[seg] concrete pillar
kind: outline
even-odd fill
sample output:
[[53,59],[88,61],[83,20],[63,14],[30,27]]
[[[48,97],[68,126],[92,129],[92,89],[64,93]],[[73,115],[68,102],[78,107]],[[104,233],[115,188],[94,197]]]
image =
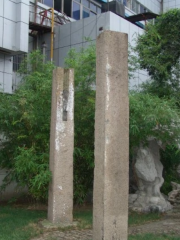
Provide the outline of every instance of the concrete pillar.
[[95,160],[94,183],[93,206],[93,240],[127,240],[128,208],[128,180],[129,176],[128,172],[129,162],[129,112],[128,89],[128,39],[127,34],[109,31],[104,31],[97,39],[96,49],[97,53],[96,72],[96,101],[95,124]]
[[73,214],[72,216],[73,206],[73,159],[74,137],[74,73],[72,69],[66,69],[58,68],[53,71],[52,103],[51,116],[51,124],[50,147],[50,169],[52,173],[52,180],[49,187],[48,210],[48,220],[53,223],[71,224],[73,220]]

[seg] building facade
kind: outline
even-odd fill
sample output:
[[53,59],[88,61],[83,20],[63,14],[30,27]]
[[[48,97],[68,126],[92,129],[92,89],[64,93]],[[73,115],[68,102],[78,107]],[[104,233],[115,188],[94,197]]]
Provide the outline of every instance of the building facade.
[[[24,54],[34,49],[42,47],[41,39],[45,38],[48,39],[48,33],[44,30],[39,32],[29,29],[32,22],[39,24],[45,25],[50,28],[52,22],[46,18],[42,23],[42,14],[40,17],[39,13],[53,6],[58,17],[63,12],[69,18],[69,22],[73,22],[76,21],[72,27],[73,28],[82,23],[83,19],[87,19],[88,22],[96,18],[102,14],[104,4],[110,3],[115,0],[39,0],[1,0],[0,5],[0,91],[11,93],[15,90],[19,82],[17,75],[15,74],[18,69]],[[176,7],[180,7],[180,0],[116,0],[125,6],[125,16],[129,16],[141,13],[150,12],[158,14],[169,9]],[[133,26],[121,18],[118,21],[113,23],[114,27],[111,29],[115,29],[117,24],[121,24],[122,28],[118,31],[123,31],[129,34],[130,36],[139,32],[137,31],[133,33]],[[60,36],[60,40],[66,38],[65,27],[63,23]],[[59,47],[57,47],[57,38],[55,33],[55,44],[54,49],[58,48],[62,48],[63,43],[59,41]],[[54,62],[57,64],[61,64],[65,55],[65,50],[60,49],[63,51],[62,58]],[[90,35],[91,29],[87,27],[85,30]],[[47,55],[49,51],[49,46],[47,46]],[[74,43],[73,42],[68,46],[72,47]],[[58,26],[56,26],[54,31],[60,31],[56,30]],[[58,54],[55,50],[55,56]],[[131,37],[129,37],[129,41],[131,41]],[[82,43],[84,43],[83,39]]]

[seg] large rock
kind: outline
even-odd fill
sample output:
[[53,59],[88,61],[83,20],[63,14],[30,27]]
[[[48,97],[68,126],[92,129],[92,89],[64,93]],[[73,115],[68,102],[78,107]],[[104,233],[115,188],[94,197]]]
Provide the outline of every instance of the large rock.
[[171,203],[174,205],[179,205],[180,203],[180,184],[173,182],[171,182],[172,187],[173,189],[168,195],[168,199],[170,202]]
[[138,211],[147,212],[153,211],[164,212],[170,210],[172,207],[170,203],[164,198],[160,191],[160,189],[164,181],[162,176],[163,166],[160,161],[159,146],[158,142],[154,139],[151,139],[147,147],[140,147],[137,152],[136,162],[135,165],[135,169],[138,185],[138,190],[134,197],[132,193],[129,197],[129,207],[134,210]]

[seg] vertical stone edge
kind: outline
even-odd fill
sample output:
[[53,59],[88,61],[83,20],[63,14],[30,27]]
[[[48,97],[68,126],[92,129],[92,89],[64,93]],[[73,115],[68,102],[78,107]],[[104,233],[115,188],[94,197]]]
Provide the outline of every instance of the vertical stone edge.
[[[93,222],[93,240],[97,240],[102,239],[107,240],[111,239],[118,240],[127,240],[128,201],[128,195],[129,147],[129,111],[128,88],[128,68],[127,63],[128,51],[128,45],[127,34],[109,31],[105,31],[97,38],[97,71],[96,94],[95,134],[95,169],[94,173]],[[117,199],[118,195],[115,191],[111,193],[111,188],[118,188],[118,185],[106,187],[114,181],[113,170],[123,176],[116,179],[123,180],[123,186],[120,182],[119,187],[122,188],[123,195],[119,191],[119,199],[122,203],[120,205]],[[112,145],[114,136],[116,141],[124,146],[124,154],[120,154],[120,160],[122,161],[116,171],[116,166],[118,159],[117,149]],[[123,127],[118,131],[124,135],[119,142],[117,132],[112,127],[113,117],[117,117],[117,119],[122,126]],[[115,96],[120,103],[121,106],[117,107],[120,114],[117,114],[114,108],[117,103],[113,99]],[[112,165],[108,158],[113,157],[113,147],[116,152],[114,157],[115,161]],[[116,85],[116,89],[112,89],[119,77],[121,81]],[[124,116],[121,120],[121,113],[123,112]],[[114,205],[119,207],[115,209]],[[112,94],[112,90],[114,91],[114,95]],[[116,199],[112,200],[115,196]],[[119,47],[118,44],[122,44]],[[123,167],[123,171],[120,169]],[[117,96],[121,95],[120,98]],[[122,197],[124,197],[123,202]]]
[[[72,216],[73,208],[73,160],[74,138],[74,73],[73,69],[56,68],[53,72],[52,96],[51,119],[50,147],[50,170],[52,173],[52,180],[49,186],[48,211],[48,221],[55,223],[62,223],[71,224],[73,219],[73,214]],[[68,93],[69,93],[67,105],[68,117],[68,121],[63,121],[63,90],[64,78],[68,83]]]

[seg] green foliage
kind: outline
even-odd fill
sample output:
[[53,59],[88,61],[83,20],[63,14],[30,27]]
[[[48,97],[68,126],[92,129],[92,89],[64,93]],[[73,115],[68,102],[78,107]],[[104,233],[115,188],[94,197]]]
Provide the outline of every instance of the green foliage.
[[35,211],[19,208],[5,207],[1,206],[0,211],[0,220],[1,224],[0,225],[0,239],[3,240],[28,240],[38,235],[39,235],[41,230],[36,226],[36,223],[41,219],[46,217],[46,212],[44,211]]
[[91,89],[95,83],[95,70],[96,64],[95,45],[91,44],[87,49],[81,49],[80,53],[73,49],[70,50],[68,57],[66,60],[66,66],[69,68],[74,68],[75,72],[75,131],[74,154],[74,199],[76,203],[82,203],[84,200],[89,190],[92,189],[93,179],[94,157],[94,124],[95,102],[95,91]]
[[163,163],[164,168],[163,175],[164,179],[164,183],[161,189],[162,192],[167,195],[172,189],[171,183],[172,181],[180,184],[180,180],[178,176],[176,171],[179,164],[180,158],[180,151],[176,148],[178,147],[171,145],[166,146],[166,147],[165,151],[161,151],[161,159]]
[[152,24],[148,24],[144,33],[144,34],[138,36],[137,40],[137,44],[135,50],[139,57],[138,60],[141,69],[146,69],[153,80],[152,85],[151,85],[156,94],[161,97],[166,96],[171,96],[175,94],[179,97],[177,93],[180,89],[179,79],[180,73],[180,66],[179,62],[180,52],[180,33],[179,29],[180,23],[180,9],[173,9],[158,17],[154,25]]
[[130,101],[130,143],[131,151],[135,147],[139,146],[142,143],[146,144],[148,137],[154,137],[159,140],[160,140],[165,144],[177,144],[180,135],[180,131],[179,122],[180,114],[178,109],[173,99],[169,100],[164,99],[160,99],[159,97],[148,94],[133,92],[129,95]]
[[149,213],[147,214],[141,213],[130,211],[128,221],[128,225],[131,226],[144,224],[148,222],[160,220],[162,216],[158,213]]
[[8,169],[9,173],[4,180],[4,185],[3,187],[13,180],[15,180],[22,186],[27,186],[32,196],[37,199],[47,199],[47,187],[51,176],[48,165],[49,157],[50,118],[51,102],[51,93],[52,73],[54,66],[50,63],[43,64],[43,57],[38,50],[34,52],[31,53],[21,66],[20,72],[22,79],[21,83],[15,93],[11,95],[1,93],[0,96],[1,100],[0,105],[0,131],[3,137],[2,138],[0,153],[0,167]]
[[157,240],[179,240],[179,236],[175,236],[164,234],[151,234],[147,233],[145,234],[140,234],[133,236],[129,236],[128,240],[152,240],[156,239]]
[[[90,47],[86,49],[82,49],[80,53],[76,52],[73,48],[69,53],[69,56],[66,60],[67,66],[75,69],[75,140],[74,163],[74,190],[75,188],[74,196],[75,200],[80,203],[83,202],[88,190],[92,188],[94,159],[94,129],[95,93],[92,89],[92,85],[95,84],[95,46],[90,44]],[[180,131],[179,127],[179,113],[175,103],[173,100],[160,99],[159,97],[148,94],[134,92],[130,92],[130,146],[131,152],[142,143],[146,144],[148,137],[155,137],[160,140],[165,144],[174,143],[178,140]],[[129,76],[137,68],[132,66],[135,56],[129,54]]]
[[[135,60],[136,64],[138,63],[141,69],[147,70],[152,80],[146,82],[142,84],[142,92],[146,94],[150,94],[162,98],[166,97],[168,99],[175,99],[177,107],[176,110],[178,113],[180,105],[180,84],[179,80],[180,74],[180,66],[179,62],[180,56],[180,33],[179,29],[180,23],[180,9],[173,9],[158,17],[154,25],[152,24],[148,24],[146,30],[143,35],[137,37],[137,44],[134,49],[138,55],[138,58]],[[161,159],[163,163],[164,167],[164,176],[165,182],[161,190],[166,194],[171,190],[171,181],[179,182],[176,173],[175,169],[179,161],[180,157],[179,153],[176,148],[171,141],[171,136],[175,136],[172,134],[169,138],[168,142],[170,145],[166,147],[165,151],[161,153]],[[180,131],[177,131],[177,138]],[[174,123],[169,126],[176,125]],[[177,124],[178,127],[178,121]]]
[[[0,131],[2,134],[2,146],[0,150],[0,167],[9,169],[9,172],[5,179],[5,185],[14,179],[22,186],[28,186],[30,194],[37,199],[47,199],[47,187],[51,177],[48,165],[49,155],[50,121],[52,72],[54,66],[50,63],[43,64],[43,57],[38,51],[29,55],[21,67],[20,72],[22,79],[21,84],[15,94],[11,95],[1,93],[0,112]],[[94,150],[94,125],[95,103],[95,92],[93,89],[95,85],[96,67],[96,61],[95,46],[92,44],[87,48],[77,52],[73,49],[69,52],[69,56],[66,60],[66,66],[75,70],[75,128],[74,163],[74,199],[76,203],[82,203],[89,191],[93,186]],[[146,144],[147,138],[153,136],[160,140],[166,144],[172,143],[176,144],[179,136],[179,113],[173,100],[160,99],[159,97],[144,93],[130,92],[130,147],[132,151],[136,147],[142,143]]]

